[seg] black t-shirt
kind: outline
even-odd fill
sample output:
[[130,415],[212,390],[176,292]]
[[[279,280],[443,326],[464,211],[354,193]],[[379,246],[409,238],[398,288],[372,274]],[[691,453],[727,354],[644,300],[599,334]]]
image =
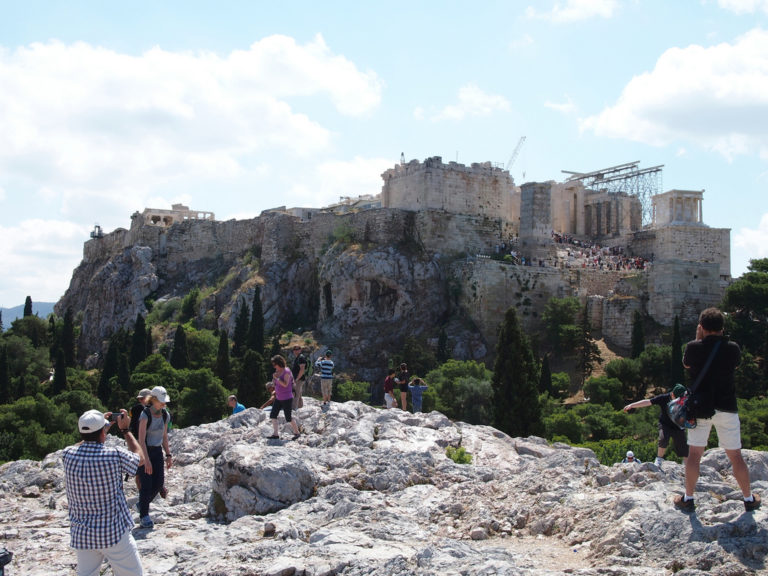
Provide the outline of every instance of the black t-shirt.
[[396,378],[400,381],[398,385],[401,392],[408,392],[408,383],[410,379],[410,373],[406,370],[398,373]]
[[300,366],[303,364],[305,367],[305,371],[301,379],[302,381],[306,379],[306,375],[307,363],[306,357],[301,353],[293,359],[294,360],[291,371],[295,379],[299,380],[298,376],[300,372]]
[[662,426],[679,429],[670,419],[668,413],[667,406],[671,399],[671,393],[667,393],[655,396],[650,399],[651,404],[654,405],[660,406],[661,412],[659,418],[659,422]]
[[737,412],[737,403],[734,379],[734,373],[740,359],[740,349],[737,343],[729,341],[725,336],[710,335],[702,340],[695,340],[688,343],[684,352],[683,364],[688,367],[692,385],[705,365],[712,349],[717,341],[721,341],[720,346],[710,366],[692,397],[692,403],[695,417],[709,418],[714,415],[715,410],[731,412]]

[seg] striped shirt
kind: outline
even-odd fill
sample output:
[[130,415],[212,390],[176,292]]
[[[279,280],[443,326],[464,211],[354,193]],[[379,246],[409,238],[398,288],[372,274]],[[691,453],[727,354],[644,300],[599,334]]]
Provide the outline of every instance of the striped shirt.
[[109,448],[98,442],[83,442],[64,449],[62,457],[69,510],[71,547],[77,549],[101,549],[111,547],[118,543],[124,534],[134,526],[123,489],[123,474],[136,475],[139,462],[139,455],[121,448]]
[[325,358],[316,362],[316,366],[320,367],[321,371],[321,379],[333,379],[333,371],[334,365],[333,361],[327,358]]

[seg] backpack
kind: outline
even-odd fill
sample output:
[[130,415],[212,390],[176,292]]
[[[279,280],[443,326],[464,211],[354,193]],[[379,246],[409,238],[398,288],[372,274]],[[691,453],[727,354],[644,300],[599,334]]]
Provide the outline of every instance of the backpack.
[[[146,414],[149,423],[151,421],[152,415],[150,407],[137,404],[131,409],[131,423],[130,428],[134,435],[138,439],[138,433],[139,419],[142,412]],[[163,408],[162,413],[163,422],[164,424],[168,423],[168,429],[171,430],[170,418],[171,420],[170,414],[167,409]],[[134,409],[136,412],[136,416],[134,419]],[[133,429],[135,421],[135,433]]]

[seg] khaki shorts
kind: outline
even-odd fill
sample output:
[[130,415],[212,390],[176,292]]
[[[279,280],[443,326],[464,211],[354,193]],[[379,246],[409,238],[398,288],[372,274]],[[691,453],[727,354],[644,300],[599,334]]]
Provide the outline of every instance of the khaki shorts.
[[330,396],[332,392],[332,387],[333,379],[321,379],[321,391],[323,396]]
[[707,445],[712,426],[714,426],[717,432],[719,447],[728,450],[736,450],[741,448],[740,420],[738,414],[734,412],[726,412],[716,411],[713,417],[709,419],[705,419],[697,418],[697,427],[687,431],[688,446],[706,447]]

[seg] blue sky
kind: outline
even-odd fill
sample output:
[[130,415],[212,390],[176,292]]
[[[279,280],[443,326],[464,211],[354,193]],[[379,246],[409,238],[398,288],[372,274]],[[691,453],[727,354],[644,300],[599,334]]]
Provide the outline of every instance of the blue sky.
[[217,219],[250,218],[273,206],[324,206],[344,196],[379,193],[383,171],[399,162],[401,151],[407,160],[439,156],[466,164],[488,161],[506,164],[522,135],[527,139],[510,171],[517,182],[565,179],[562,170],[589,171],[638,160],[644,168],[663,164],[663,189],[704,190],[704,220],[709,226],[731,228],[732,275],[743,274],[750,258],[768,257],[768,206],[765,201],[768,178],[768,0],[695,0],[681,1],[545,0],[530,2],[382,2],[140,1],[0,1],[0,242],[3,264],[0,279],[0,307],[20,305],[28,294],[35,301],[56,301],[64,294],[95,222],[106,231],[129,227],[131,213],[181,202],[197,210],[215,212]]

